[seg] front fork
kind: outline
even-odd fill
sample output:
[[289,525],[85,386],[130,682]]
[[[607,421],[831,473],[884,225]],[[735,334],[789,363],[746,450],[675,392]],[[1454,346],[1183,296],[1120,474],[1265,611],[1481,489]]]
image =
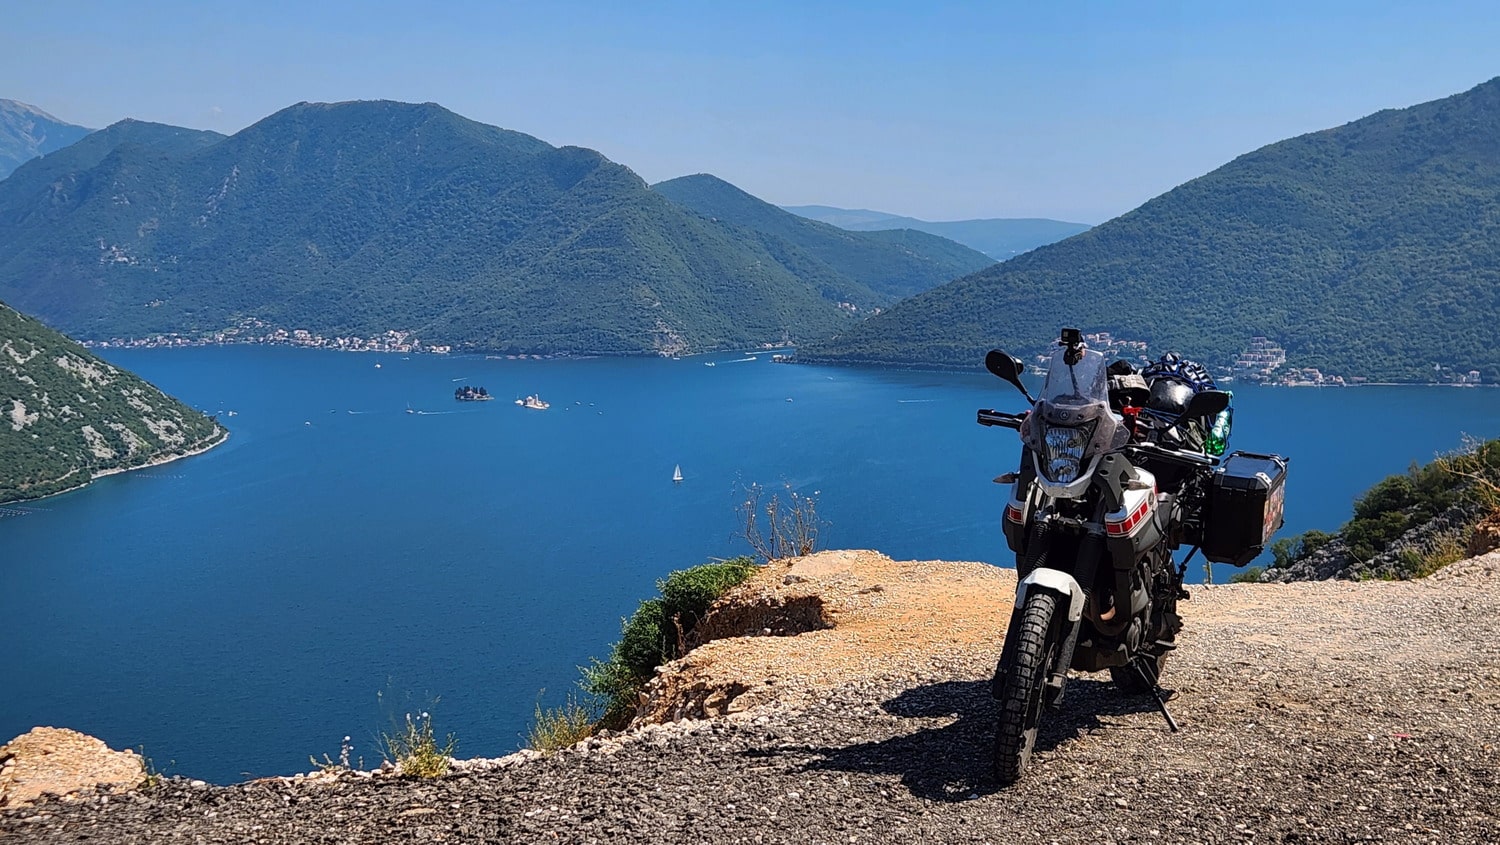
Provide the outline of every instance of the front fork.
[[1087,585],[1092,586],[1099,563],[1105,552],[1104,538],[1092,532],[1084,533],[1079,542],[1071,573],[1048,565],[1056,532],[1063,530],[1088,531],[1084,523],[1050,514],[1038,514],[1027,549],[1024,573],[1018,586],[1015,605],[991,686],[992,697],[1003,701],[1006,683],[1013,665],[1017,631],[1027,597],[1034,590],[1048,590],[1059,597],[1059,611],[1054,617],[1048,638],[1061,638],[1044,683],[1043,701],[1049,708],[1060,705],[1084,618],[1083,608],[1087,603]]

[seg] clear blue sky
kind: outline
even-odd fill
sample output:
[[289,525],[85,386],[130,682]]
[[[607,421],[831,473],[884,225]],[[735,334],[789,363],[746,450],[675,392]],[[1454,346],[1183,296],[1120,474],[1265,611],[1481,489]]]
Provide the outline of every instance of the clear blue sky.
[[868,208],[932,219],[1039,216],[1098,223],[1262,145],[1371,114],[1457,93],[1500,74],[1500,5],[1491,2],[1056,2],[648,2],[344,2],[23,2],[0,12],[0,96],[34,104],[67,121],[97,127],[130,117],[231,133],[293,102],[381,98],[436,102],[473,119],[528,133],[551,143],[590,146],[654,182],[696,172],[711,172],[771,202]]

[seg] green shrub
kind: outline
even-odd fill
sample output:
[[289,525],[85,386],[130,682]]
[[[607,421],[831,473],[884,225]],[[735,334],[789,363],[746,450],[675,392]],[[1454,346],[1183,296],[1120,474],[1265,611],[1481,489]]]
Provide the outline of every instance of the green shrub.
[[1266,568],[1259,566],[1253,566],[1241,571],[1233,574],[1229,579],[1230,583],[1258,583],[1260,577],[1264,572]]
[[583,672],[582,685],[584,690],[602,700],[603,724],[614,725],[626,721],[640,690],[651,677],[656,667],[680,656],[683,643],[711,604],[732,587],[744,581],[758,566],[751,558],[741,557],[673,572],[656,584],[663,597],[644,600],[630,617],[623,622],[621,639],[614,645],[608,661],[594,660]]
[[744,582],[758,565],[749,557],[740,557],[720,562],[706,564],[672,573],[657,585],[663,596],[665,616],[669,619],[678,617],[686,630],[697,624],[710,605],[732,587]]
[[1411,478],[1405,475],[1393,475],[1382,480],[1355,501],[1354,516],[1356,520],[1377,518],[1387,512],[1403,510],[1416,502],[1415,489]]

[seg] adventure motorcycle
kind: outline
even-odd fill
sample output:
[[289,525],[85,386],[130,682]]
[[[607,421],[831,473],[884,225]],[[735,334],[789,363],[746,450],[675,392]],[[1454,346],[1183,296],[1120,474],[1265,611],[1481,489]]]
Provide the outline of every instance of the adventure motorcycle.
[[[991,686],[1000,707],[994,751],[995,776],[1005,786],[1019,779],[1033,751],[1042,710],[1060,704],[1069,669],[1092,672],[1108,669],[1115,684],[1126,693],[1151,693],[1173,732],[1177,730],[1158,680],[1183,624],[1176,605],[1190,596],[1182,586],[1189,562],[1200,547],[1208,560],[1243,566],[1258,555],[1281,522],[1286,462],[1281,456],[1237,452],[1224,459],[1179,445],[1193,442],[1182,431],[1213,419],[1218,440],[1210,450],[1221,453],[1228,436],[1229,394],[1216,390],[1182,390],[1162,378],[1151,387],[1119,387],[1112,394],[1104,355],[1087,348],[1078,329],[1063,329],[1039,398],[1033,399],[1019,378],[1025,369],[1021,360],[995,349],[986,356],[986,368],[1017,387],[1033,406],[1025,415],[980,409],[978,423],[1019,430],[1023,446],[1019,469],[994,480],[1012,485],[1002,522],[1008,545],[1015,552],[1018,580],[1015,607]],[[1194,547],[1179,565],[1171,553],[1186,542]]]

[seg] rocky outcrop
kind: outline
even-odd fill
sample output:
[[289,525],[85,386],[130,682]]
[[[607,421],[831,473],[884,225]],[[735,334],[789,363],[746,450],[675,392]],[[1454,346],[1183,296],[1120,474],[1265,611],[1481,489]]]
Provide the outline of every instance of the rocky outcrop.
[[[1369,560],[1361,560],[1352,555],[1343,539],[1337,538],[1313,552],[1295,560],[1285,567],[1269,568],[1260,575],[1260,582],[1271,583],[1332,579],[1353,580],[1406,580],[1423,575],[1421,568],[1433,557],[1471,548],[1471,537],[1481,512],[1475,504],[1461,503],[1427,521],[1408,530],[1385,550]],[[1476,555],[1500,546],[1499,539],[1496,544],[1468,554]],[[1493,531],[1500,533],[1499,525]]]
[[146,779],[146,769],[142,758],[133,751],[114,751],[100,740],[72,730],[49,727],[38,727],[0,747],[0,809],[27,806],[45,795],[72,796],[82,792],[91,793],[101,789],[129,789],[140,785]]
[[828,551],[805,557],[773,561],[715,603],[693,631],[697,646],[684,656],[661,667],[642,694],[633,725],[735,714],[769,702],[802,700],[853,678],[912,672],[929,654],[947,651],[998,651],[1015,593],[1014,571],[976,563],[895,561],[874,551]]

